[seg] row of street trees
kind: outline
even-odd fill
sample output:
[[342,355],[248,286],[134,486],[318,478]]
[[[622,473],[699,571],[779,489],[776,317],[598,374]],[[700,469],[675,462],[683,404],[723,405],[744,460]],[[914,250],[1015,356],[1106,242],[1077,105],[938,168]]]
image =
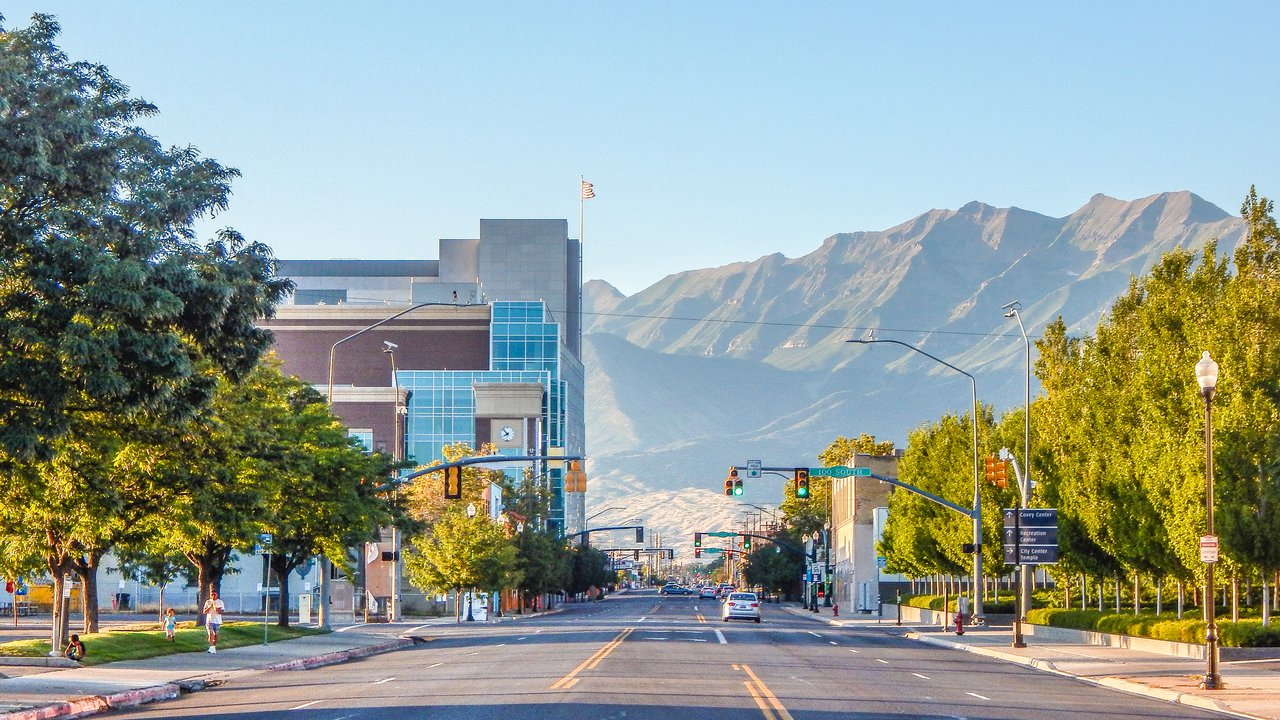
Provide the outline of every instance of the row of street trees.
[[[1221,367],[1215,402],[1216,526],[1222,542],[1222,567],[1237,589],[1242,578],[1262,585],[1264,621],[1269,617],[1270,588],[1280,568],[1280,303],[1280,237],[1270,201],[1251,188],[1241,207],[1247,236],[1230,257],[1220,255],[1214,242],[1197,255],[1180,248],[1165,254],[1146,276],[1135,278],[1091,336],[1070,337],[1061,318],[1049,325],[1035,344],[1040,353],[1034,369],[1044,391],[1032,404],[1032,470],[1036,484],[1033,506],[1059,508],[1061,559],[1053,570],[1061,582],[1081,577],[1140,581],[1158,589],[1170,582],[1181,588],[1203,579],[1197,539],[1205,529],[1204,407],[1192,369],[1203,350],[1209,350]],[[912,493],[894,492],[883,547],[891,571],[916,576],[965,573],[968,561],[960,546],[968,540],[968,521]],[[973,417],[945,415],[913,431],[898,470],[902,480],[948,498],[971,497],[971,432]],[[1007,447],[1022,458],[1024,417],[1020,408],[997,417],[986,407],[977,421],[982,455]],[[1001,575],[999,508],[1017,506],[1013,484],[1007,489],[982,487],[986,565]]]

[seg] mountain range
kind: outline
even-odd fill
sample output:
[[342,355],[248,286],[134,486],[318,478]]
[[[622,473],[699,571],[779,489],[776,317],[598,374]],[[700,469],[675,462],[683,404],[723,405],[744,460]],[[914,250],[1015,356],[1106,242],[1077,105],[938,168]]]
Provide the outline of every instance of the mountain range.
[[808,466],[837,436],[856,437],[864,432],[903,446],[909,430],[949,412],[964,413],[972,407],[970,380],[905,348],[889,344],[853,345],[845,341],[869,335],[909,343],[974,376],[979,401],[1002,413],[1023,403],[1025,348],[1016,320],[1004,317],[1004,304],[1017,300],[1031,340],[1060,316],[1074,335],[1090,334],[1134,276],[1141,276],[1166,252],[1177,247],[1197,249],[1216,237],[1220,254],[1232,251],[1244,235],[1241,219],[1184,190],[1125,201],[1098,194],[1067,217],[1056,218],[1013,207],[1000,209],[974,201],[956,210],[932,210],[887,230],[834,234],[801,258],[772,254],[754,260],[676,273],[629,297],[600,279],[584,284],[584,360],[587,375],[588,515],[599,514],[589,527],[638,517],[687,561],[694,531],[726,530],[741,523],[742,513],[780,502],[784,480],[774,476],[748,481],[742,499],[722,495],[727,467],[758,459],[767,467]]

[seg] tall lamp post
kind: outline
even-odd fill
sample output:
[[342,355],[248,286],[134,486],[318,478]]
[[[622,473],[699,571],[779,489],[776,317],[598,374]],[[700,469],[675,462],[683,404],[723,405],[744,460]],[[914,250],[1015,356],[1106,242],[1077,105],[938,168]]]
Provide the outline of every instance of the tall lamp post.
[[[1206,512],[1206,535],[1217,549],[1214,534],[1214,471],[1212,437],[1212,399],[1215,392],[1219,369],[1217,363],[1211,359],[1209,351],[1203,351],[1202,357],[1195,366],[1195,374],[1204,402],[1205,412],[1206,492],[1205,496]],[[1214,568],[1216,557],[1206,559],[1205,577],[1206,647],[1207,669],[1200,686],[1205,689],[1219,689],[1223,686],[1218,672],[1219,644],[1216,621]]]
[[972,436],[973,454],[972,458],[974,485],[972,518],[973,534],[973,605],[972,614],[976,621],[980,622],[984,619],[982,582],[983,582],[981,506],[977,424],[978,420],[978,405],[976,391],[976,381],[973,375],[923,350],[907,343],[890,339],[878,339],[871,336],[864,339],[852,339],[845,342],[860,344],[871,344],[888,343],[901,346],[920,354],[968,378],[972,389]]
[[[1030,473],[1030,398],[1031,354],[1029,340],[1020,313],[1021,305],[1019,301],[1014,301],[1005,305],[1004,318],[1016,318],[1024,341],[1025,355],[1024,436],[1024,460],[1019,485],[1020,507],[1024,509],[1028,507],[1028,500],[1031,488]],[[1026,618],[1026,612],[1030,605],[1030,588],[1025,565],[1018,563],[1018,584],[1017,607],[1015,611],[1013,647],[1026,647],[1021,626]]]
[[[399,390],[395,351],[397,344],[384,340],[384,352],[390,356],[392,379],[392,385],[395,396],[395,413],[393,421],[393,434],[392,459],[397,462],[404,458],[402,417],[406,416],[408,408],[401,402]],[[398,622],[400,614],[400,540],[398,528],[393,522],[391,529],[392,538],[391,594],[388,610],[388,622]],[[398,483],[393,483],[392,490],[393,506],[397,505]]]
[[[384,324],[420,308],[430,306],[445,306],[460,307],[458,303],[427,302],[415,304],[405,309],[340,339],[333,343],[329,354],[327,400],[332,411],[336,353],[338,346],[364,334]],[[317,611],[318,629],[329,630],[329,583],[330,565],[327,557],[322,556],[320,564],[319,602]],[[355,604],[353,599],[353,614],[355,611]]]

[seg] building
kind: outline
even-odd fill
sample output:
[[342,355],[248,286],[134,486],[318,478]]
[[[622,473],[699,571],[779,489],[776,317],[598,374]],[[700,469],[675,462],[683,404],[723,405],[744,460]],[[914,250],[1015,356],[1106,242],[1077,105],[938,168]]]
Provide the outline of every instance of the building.
[[[869,477],[852,476],[845,478],[832,478],[831,513],[832,537],[832,601],[840,605],[842,612],[878,613],[885,588],[898,589],[905,580],[902,576],[883,574],[876,546],[882,537],[891,485]],[[891,455],[877,456],[859,454],[850,460],[849,467],[868,467],[875,474],[892,478],[897,478],[897,463],[902,451]]]

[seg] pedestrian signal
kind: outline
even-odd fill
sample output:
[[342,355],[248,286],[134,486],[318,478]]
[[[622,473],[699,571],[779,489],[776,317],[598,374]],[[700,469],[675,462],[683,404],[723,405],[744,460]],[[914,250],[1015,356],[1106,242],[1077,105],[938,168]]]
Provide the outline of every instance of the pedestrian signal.
[[444,495],[445,499],[461,499],[462,495],[462,466],[445,467],[444,488]]

